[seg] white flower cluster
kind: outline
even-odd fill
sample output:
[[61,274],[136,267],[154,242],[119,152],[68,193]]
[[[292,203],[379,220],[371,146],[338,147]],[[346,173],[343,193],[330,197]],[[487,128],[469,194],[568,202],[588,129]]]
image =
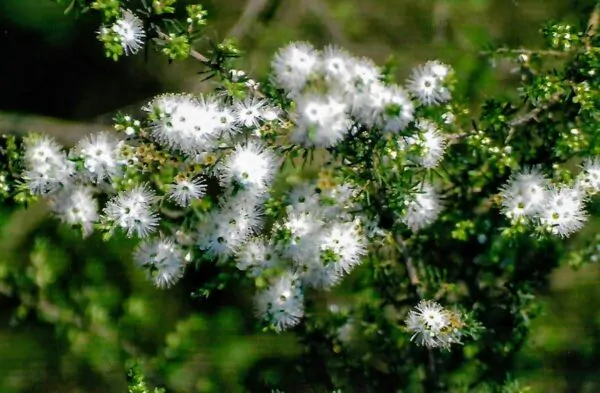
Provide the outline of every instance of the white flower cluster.
[[[237,257],[237,267],[242,270],[246,270],[250,276],[257,276],[269,269],[284,270],[284,278],[276,282],[268,289],[258,295],[256,301],[257,314],[271,323],[278,330],[295,325],[302,315],[302,287],[328,289],[336,284],[358,264],[366,252],[365,238],[360,225],[349,212],[352,207],[352,188],[340,186],[327,191],[317,192],[315,188],[305,184],[291,192],[286,210],[286,218],[276,223],[271,238],[256,238],[244,245]],[[285,301],[278,299],[282,290],[292,295],[284,295]]]
[[[295,112],[291,115],[296,125],[289,138],[294,142],[309,147],[315,146],[326,147],[334,146],[356,129],[362,127],[369,129],[379,128],[384,132],[393,134],[393,147],[387,150],[384,160],[392,164],[401,152],[417,165],[425,169],[434,169],[442,159],[447,143],[446,139],[435,123],[426,119],[415,118],[415,112],[418,105],[431,106],[447,102],[451,97],[447,84],[452,70],[446,65],[437,61],[431,61],[414,69],[404,88],[400,86],[385,84],[380,69],[369,59],[354,57],[342,49],[330,45],[320,52],[306,42],[291,43],[279,51],[272,62],[273,83],[285,91],[296,103]],[[413,230],[417,231],[431,224],[438,216],[442,207],[439,197],[431,184],[425,183],[415,188],[415,193],[407,199],[405,213],[400,219]],[[414,123],[413,134],[406,135],[407,126]],[[391,165],[392,170],[399,169]]]
[[159,288],[166,288],[171,286],[177,282],[184,274],[185,264],[188,260],[182,248],[171,238],[162,237],[148,239],[139,244],[134,254],[134,261],[142,267],[146,269],[149,277],[155,284]]
[[[357,192],[351,185],[335,185],[337,180],[318,188],[315,183],[299,185],[284,196],[285,203],[276,202],[280,216],[265,218],[270,192],[282,162],[280,140],[287,146],[289,141],[305,147],[333,147],[354,131],[384,133],[419,166],[427,170],[436,167],[443,155],[447,143],[434,122],[414,118],[418,105],[437,105],[451,98],[445,82],[451,70],[440,62],[430,62],[414,71],[405,88],[384,83],[381,71],[370,60],[353,57],[340,48],[328,47],[321,52],[304,43],[293,43],[279,51],[273,62],[273,82],[293,100],[290,117],[294,124],[291,134],[273,140],[263,130],[289,124],[287,115],[258,92],[258,84],[251,82],[242,71],[231,72],[231,77],[247,90],[243,100],[223,95],[164,94],[155,98],[142,108],[148,116],[144,121],[125,117],[121,126],[128,140],[119,142],[107,133],[87,136],[67,154],[50,138],[36,138],[27,149],[25,183],[32,193],[49,196],[52,208],[65,223],[82,226],[84,234],[90,234],[96,223],[105,231],[119,230],[128,236],[142,239],[134,254],[135,263],[144,268],[156,286],[162,288],[171,286],[181,278],[195,251],[221,264],[232,263],[253,278],[261,277],[267,286],[255,297],[255,313],[278,331],[297,325],[304,314],[304,292],[305,288],[330,289],[359,264],[367,251],[367,238],[378,228],[368,228],[367,219],[358,215]],[[400,220],[416,232],[432,223],[441,210],[440,200],[431,184],[423,183],[415,189]],[[112,27],[127,53],[139,50],[143,37],[143,30],[136,17],[124,11],[123,18]],[[110,195],[100,214],[94,194],[101,191]],[[164,166],[158,174],[144,172],[147,160]],[[414,133],[406,132],[414,124]]]
[[[380,70],[370,59],[354,57],[342,49],[330,45],[321,52],[304,41],[290,44],[279,51],[272,62],[272,79],[274,84],[285,91],[296,103],[296,108],[293,118],[296,124],[291,136],[292,141],[307,146],[331,147],[341,141],[357,123],[369,128],[377,127],[386,132],[397,133],[403,130],[414,120],[415,104],[410,95],[424,105],[433,105],[445,102],[451,98],[446,83],[447,78],[451,71],[449,67],[439,62],[430,62],[417,68],[407,82],[406,90],[400,86],[385,84]],[[439,154],[440,145],[443,151],[443,142],[436,142],[429,145],[433,155]],[[435,159],[426,164],[435,164]]]
[[513,222],[540,224],[542,228],[551,233],[563,237],[567,237],[582,228],[587,218],[585,203],[589,194],[598,192],[596,176],[600,173],[600,167],[597,160],[589,160],[585,165],[576,183],[572,186],[552,184],[538,168],[529,168],[513,174],[506,185],[501,189],[502,209],[504,214]]
[[259,129],[263,122],[277,120],[277,109],[267,104],[266,100],[257,98],[253,96],[242,101],[237,101],[230,105],[225,104],[222,100],[212,96],[195,97],[187,94],[166,94],[157,97],[143,108],[149,115],[151,123],[151,134],[154,140],[162,146],[174,152],[180,152],[193,157],[213,150],[222,142],[224,137],[230,137],[239,134],[248,129],[254,135],[259,135]]
[[[99,187],[108,186],[112,179],[120,173],[124,162],[120,154],[120,143],[105,132],[85,137],[67,155],[59,144],[48,136],[31,137],[26,144],[24,158],[26,169],[22,176],[26,188],[33,194],[47,197],[51,208],[60,220],[70,225],[81,227],[83,234],[87,236],[92,232],[94,223],[98,222],[98,204],[94,197]],[[78,162],[81,167],[77,170]]]
[[443,206],[439,197],[433,186],[429,183],[425,182],[418,186],[414,193],[407,199],[405,210],[400,218],[402,222],[415,232],[420,230],[430,225],[435,221],[442,210]]
[[436,302],[428,300],[421,300],[414,310],[409,311],[406,321],[406,325],[408,330],[413,333],[412,339],[419,345],[431,348],[440,348],[449,349],[452,344],[461,344],[461,340],[462,334],[461,329],[464,324],[459,313],[444,308]]

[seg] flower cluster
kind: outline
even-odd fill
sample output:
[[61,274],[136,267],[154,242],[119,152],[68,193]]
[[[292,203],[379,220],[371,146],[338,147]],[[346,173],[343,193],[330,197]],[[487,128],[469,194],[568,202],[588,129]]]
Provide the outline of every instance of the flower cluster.
[[590,194],[598,192],[596,179],[600,170],[597,160],[589,160],[585,164],[575,184],[571,186],[564,184],[553,184],[538,168],[529,168],[513,174],[500,193],[504,213],[512,222],[537,225],[542,229],[552,234],[567,237],[582,228],[587,218],[585,203]]
[[[406,159],[425,172],[440,163],[447,143],[437,122],[416,114],[420,106],[436,106],[450,99],[448,79],[450,68],[436,61],[416,68],[405,87],[384,82],[382,71],[370,60],[353,57],[342,49],[330,46],[319,52],[306,43],[292,43],[279,51],[272,62],[272,83],[287,94],[287,104],[269,98],[241,71],[230,72],[228,82],[237,85],[243,94],[234,96],[222,92],[218,95],[162,94],[142,107],[146,118],[118,117],[116,129],[125,135],[120,142],[108,133],[85,136],[68,154],[50,138],[35,138],[25,151],[28,168],[23,177],[30,193],[49,196],[52,209],[63,222],[81,227],[87,236],[96,226],[110,236],[118,230],[129,237],[142,238],[134,253],[134,259],[158,288],[172,287],[183,275],[189,261],[207,260],[237,268],[256,280],[259,290],[254,301],[256,314],[277,331],[297,325],[304,314],[304,293],[307,288],[329,290],[361,263],[373,234],[380,233],[366,214],[361,190],[351,177],[333,175],[335,167],[320,181],[308,180],[288,189],[278,187],[279,197],[273,198],[273,187],[283,163],[293,161],[299,151],[318,150],[325,156],[357,132],[369,133],[374,140],[385,134],[386,154],[390,167],[398,170]],[[397,219],[416,232],[432,223],[441,210],[441,202],[432,183],[424,180],[408,191],[403,212]],[[111,29],[126,52],[135,52],[143,35],[137,19],[126,11]],[[93,195],[104,192],[109,197],[102,208]]]
[[449,349],[452,344],[460,344],[462,335],[461,330],[464,326],[460,313],[446,309],[437,303],[429,300],[422,300],[414,309],[410,311],[406,320],[406,325],[408,330],[413,333],[411,340],[414,340],[417,344],[431,348],[440,348]]
[[32,194],[44,196],[48,198],[50,206],[60,220],[70,225],[81,227],[84,235],[89,235],[93,230],[93,226],[98,220],[98,204],[94,197],[100,186],[106,186],[120,171],[124,163],[117,140],[105,133],[94,135],[86,137],[67,154],[57,142],[46,136],[33,136],[27,141],[24,154],[24,158],[26,169],[22,176],[24,188]]
[[[415,69],[412,76],[408,79],[406,88],[393,84],[384,84],[382,72],[370,59],[354,57],[340,47],[328,46],[321,52],[304,42],[290,44],[279,51],[272,62],[272,80],[275,85],[285,91],[288,96],[296,101],[297,105],[293,116],[296,126],[290,137],[294,142],[307,146],[331,147],[342,140],[353,129],[356,121],[370,128],[379,128],[385,132],[397,133],[405,129],[415,118],[415,106],[420,103],[424,105],[433,105],[447,102],[451,97],[448,85],[451,68],[439,62],[430,62]],[[444,142],[434,142],[429,146],[435,151],[429,154],[440,155],[439,151]],[[413,97],[419,101],[413,103]]]

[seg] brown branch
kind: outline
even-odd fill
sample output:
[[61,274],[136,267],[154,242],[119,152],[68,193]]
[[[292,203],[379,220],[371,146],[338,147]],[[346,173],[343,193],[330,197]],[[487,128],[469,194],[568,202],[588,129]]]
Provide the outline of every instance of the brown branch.
[[85,123],[37,115],[16,113],[0,112],[0,134],[9,134],[25,136],[30,133],[38,132],[46,134],[53,137],[59,142],[67,146],[72,146],[85,135],[102,131],[110,130],[112,126],[94,123]]
[[[418,271],[410,254],[407,245],[403,238],[397,234],[393,237],[398,250],[402,255],[412,289],[420,300],[424,300],[424,292],[419,277]],[[426,391],[435,391],[438,379],[435,354],[431,348],[427,348],[428,364],[426,375],[425,385]]]
[[343,27],[337,22],[335,17],[332,14],[330,9],[324,0],[301,0],[303,5],[317,17],[318,17],[326,28],[332,38],[338,43],[346,47],[349,47],[349,43],[346,37]]
[[594,8],[592,12],[588,21],[587,27],[588,33],[589,36],[593,36],[597,31],[598,27],[600,24],[600,3],[597,3]]
[[540,114],[549,109],[549,107],[559,102],[562,97],[564,93],[562,91],[553,94],[544,104],[536,107],[530,111],[519,116],[515,118],[508,122],[508,125],[510,128],[509,134],[505,140],[505,145],[508,144],[514,135],[517,127],[525,124],[532,120],[535,120]]
[[408,251],[408,248],[403,238],[402,239],[397,233],[394,238],[396,245],[397,250],[401,253],[403,258],[407,273],[409,277],[410,283],[414,290],[417,296],[422,299],[423,295],[420,285],[420,281],[417,270],[414,264],[413,260]]
[[258,17],[268,4],[269,0],[248,0],[242,14],[235,24],[230,30],[227,36],[238,39],[244,36],[250,28],[256,21]]
[[518,55],[523,54],[528,56],[535,55],[551,56],[562,57],[567,56],[570,52],[565,52],[553,50],[534,50],[524,49],[502,48],[497,48],[499,49],[488,51],[479,51],[480,55],[506,54],[511,54]]

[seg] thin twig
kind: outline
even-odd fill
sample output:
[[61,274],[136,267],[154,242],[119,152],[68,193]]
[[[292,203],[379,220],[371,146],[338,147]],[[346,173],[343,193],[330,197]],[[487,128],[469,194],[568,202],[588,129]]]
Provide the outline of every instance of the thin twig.
[[538,55],[549,56],[562,57],[567,56],[570,52],[565,52],[553,50],[535,50],[523,49],[503,48],[499,48],[495,50],[483,51],[479,51],[480,55],[506,54],[511,54],[518,55],[522,54],[530,56],[533,55]]
[[505,140],[505,145],[508,144],[514,135],[517,127],[525,124],[532,120],[534,120],[543,112],[549,109],[549,107],[555,104],[560,101],[563,96],[564,92],[561,91],[553,94],[546,102],[545,104],[536,107],[530,111],[519,116],[515,118],[508,122],[508,126],[510,127],[510,131]]
[[[402,255],[410,281],[411,287],[419,299],[424,300],[424,292],[419,277],[418,271],[410,254],[405,241],[400,235],[397,234],[393,237],[396,243],[396,247]],[[428,358],[427,377],[425,383],[427,391],[430,392],[434,391],[437,387],[437,383],[438,379],[437,372],[435,354],[431,348],[428,348]]]
[[410,283],[414,290],[417,296],[422,299],[423,295],[420,284],[420,280],[418,274],[418,272],[414,264],[413,260],[408,251],[405,241],[397,233],[394,238],[398,250],[402,255],[407,271],[409,277]]
[[268,4],[269,0],[248,0],[242,14],[235,24],[230,30],[227,36],[230,37],[239,39],[245,35],[252,25],[254,25],[259,16]]
[[349,44],[346,38],[343,27],[339,25],[328,6],[323,0],[302,0],[303,5],[316,16],[320,19],[332,38],[338,43],[348,48]]

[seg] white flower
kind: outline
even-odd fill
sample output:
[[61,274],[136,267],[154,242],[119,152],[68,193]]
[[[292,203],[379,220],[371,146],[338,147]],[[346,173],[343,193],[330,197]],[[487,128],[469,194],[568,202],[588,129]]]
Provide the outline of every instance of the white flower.
[[293,210],[299,212],[305,212],[314,211],[320,208],[320,200],[319,195],[316,191],[316,187],[314,185],[305,183],[292,189],[288,197],[289,201],[292,206]]
[[357,265],[361,262],[361,259],[366,253],[365,241],[359,230],[358,221],[353,222],[333,222],[323,235],[322,242],[320,246],[321,258],[329,258],[329,261],[324,261],[328,266],[330,263],[339,274],[344,274],[348,273]]
[[550,189],[546,202],[540,213],[541,223],[552,233],[563,237],[567,237],[581,228],[587,219],[587,214],[584,208],[584,195],[579,189],[564,187],[554,187]]
[[28,140],[25,147],[24,155],[26,163],[32,166],[50,161],[59,160],[62,158],[62,153],[61,146],[52,138],[46,135],[45,135]]
[[296,126],[292,133],[291,138],[295,142],[307,146],[331,147],[341,141],[347,134],[352,124],[346,112],[346,104],[332,96],[307,95],[299,98],[295,115]]
[[224,106],[216,109],[215,114],[215,129],[221,133],[225,133],[234,134],[239,132],[238,120],[234,109]]
[[251,128],[251,127],[256,128],[260,127],[260,123],[263,119],[264,108],[267,103],[263,100],[255,97],[245,98],[245,101],[239,101],[234,104],[234,112],[237,123],[241,126]]
[[411,229],[416,232],[432,224],[437,218],[442,209],[442,205],[438,196],[433,186],[428,183],[423,183],[407,202],[405,211],[400,220]]
[[206,186],[200,179],[184,179],[177,179],[172,185],[168,193],[169,198],[182,207],[187,207],[195,200],[203,197],[206,190]]
[[419,135],[409,137],[405,140],[408,145],[414,145],[418,146],[420,154],[416,160],[422,167],[430,169],[436,167],[442,158],[446,147],[446,139],[440,132],[434,123],[426,120],[419,120],[416,125],[421,132]]
[[352,74],[354,63],[352,56],[348,52],[341,48],[330,45],[324,48],[321,67],[321,71],[326,81],[332,85],[337,86],[344,90],[348,89],[352,79]]
[[246,73],[242,70],[230,69],[232,70],[229,70],[230,75],[233,82],[238,82],[243,81],[247,79]]
[[75,173],[75,167],[74,163],[68,160],[66,155],[52,138],[45,136],[28,140],[25,147],[24,158],[26,169],[23,174],[23,178],[28,189],[34,194],[42,195],[51,193],[69,185],[72,180]]
[[88,177],[95,183],[99,183],[105,180],[109,180],[119,172],[121,168],[121,159],[119,156],[119,143],[106,132],[89,135],[82,139],[71,152],[71,156],[77,157],[81,158]]
[[185,260],[182,249],[177,245],[173,239],[161,237],[160,238],[148,239],[139,244],[134,253],[134,260],[138,265],[147,269],[148,278],[153,281],[156,287],[161,288],[167,288],[172,286],[183,276],[185,267]]
[[230,256],[240,248],[248,238],[259,230],[262,224],[262,220],[261,213],[256,202],[255,196],[242,193],[240,193],[234,197],[225,201],[225,203],[218,209],[213,210],[201,224],[198,228],[198,233],[197,244],[199,248],[217,257],[225,257]]
[[375,125],[382,127],[384,131],[393,132],[398,132],[404,129],[414,118],[414,105],[406,93],[401,87],[396,85],[390,86],[385,86],[379,82],[374,82],[369,89],[362,94],[357,94],[353,108],[353,112],[361,121],[370,126]]
[[583,169],[578,178],[580,184],[587,190],[593,193],[600,192],[600,157],[594,157],[586,159],[583,165]]
[[443,81],[447,78],[452,70],[449,66],[439,61],[435,60],[434,61],[430,61],[426,63],[426,66],[429,67],[430,72],[440,80]]
[[157,97],[144,108],[150,115],[152,137],[160,144],[173,150],[179,150],[187,154],[192,155],[208,150],[212,147],[215,138],[227,127],[223,122],[223,114],[218,104],[211,97],[202,97],[198,99],[186,94],[167,94]]
[[129,10],[123,10],[122,17],[115,22],[111,28],[117,35],[124,50],[126,55],[136,53],[144,46],[145,33],[142,21],[134,14]]
[[546,203],[548,195],[547,189],[548,181],[538,168],[529,168],[512,175],[507,184],[501,190],[500,195],[502,199],[503,213],[512,220],[529,217],[533,217],[543,209]]
[[142,238],[147,236],[156,230],[159,222],[159,217],[153,210],[151,206],[155,198],[154,194],[146,185],[136,187],[131,190],[122,192],[108,202],[104,210],[105,217],[115,226],[122,228],[129,237],[136,235]]
[[271,151],[258,142],[250,141],[244,144],[237,145],[232,153],[226,157],[220,167],[220,180],[222,185],[226,187],[240,186],[245,190],[255,195],[259,195],[265,192],[270,186],[274,176],[277,165],[276,155]]
[[282,116],[282,112],[279,107],[271,106],[264,106],[262,109],[262,118],[267,121],[274,121],[279,120]]
[[304,314],[303,294],[296,276],[290,273],[286,273],[265,290],[257,294],[255,298],[255,311],[257,316],[269,323],[272,324],[274,329],[279,332],[286,329],[297,325]]
[[339,269],[333,263],[323,264],[321,260],[317,255],[313,258],[306,258],[301,265],[297,267],[296,272],[301,279],[303,284],[309,287],[327,290],[339,283],[342,277]]
[[320,60],[318,52],[309,43],[303,42],[295,42],[288,45],[279,50],[271,63],[273,80],[274,84],[292,95],[299,93],[304,87],[312,73],[318,69]]
[[283,223],[276,223],[275,230],[282,239],[278,246],[285,255],[294,261],[301,264],[315,256],[319,249],[320,241],[323,233],[324,223],[312,212],[295,211],[292,207],[287,207],[288,217]]
[[351,80],[346,90],[349,94],[355,94],[369,89],[380,81],[381,77],[381,73],[379,69],[371,59],[365,58],[353,58],[349,67],[351,71]]
[[256,277],[258,276],[267,269],[278,265],[279,258],[273,247],[266,243],[264,239],[256,238],[245,243],[238,252],[236,256],[237,261],[236,265],[239,270],[246,271],[252,277]]
[[406,320],[407,329],[413,333],[411,340],[416,340],[416,344],[432,348],[439,347],[449,349],[450,345],[454,343],[460,343],[461,332],[459,330],[462,325],[461,317],[458,313],[446,310],[437,303],[429,300],[421,300],[414,310],[410,311]]
[[87,236],[93,232],[93,225],[98,219],[98,205],[93,196],[91,188],[80,186],[71,186],[60,191],[49,199],[49,205],[53,211],[62,222],[74,226],[80,226],[84,237]]
[[407,87],[409,91],[425,105],[436,105],[450,100],[451,96],[449,90],[444,86],[444,82],[449,72],[449,68],[441,63],[436,61],[432,61],[414,68],[410,77],[409,76]]

